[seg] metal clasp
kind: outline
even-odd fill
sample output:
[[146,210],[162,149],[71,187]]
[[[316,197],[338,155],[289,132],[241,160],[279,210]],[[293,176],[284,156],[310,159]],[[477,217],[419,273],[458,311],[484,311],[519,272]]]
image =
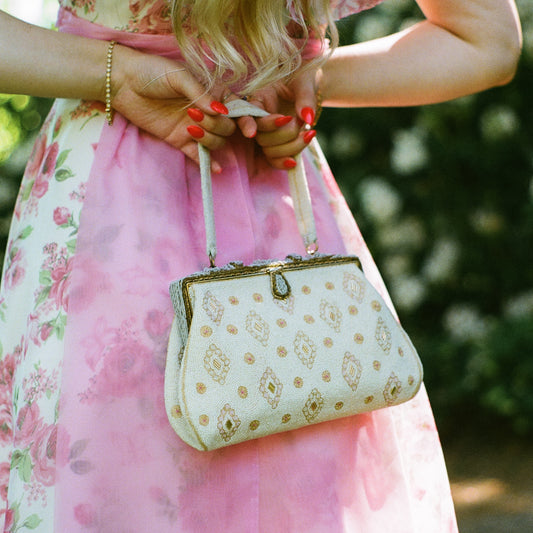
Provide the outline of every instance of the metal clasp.
[[273,268],[274,269],[269,270],[270,279],[271,283],[271,290],[273,297],[280,300],[288,299],[291,293],[291,289],[290,285],[287,280],[283,274],[281,267]]

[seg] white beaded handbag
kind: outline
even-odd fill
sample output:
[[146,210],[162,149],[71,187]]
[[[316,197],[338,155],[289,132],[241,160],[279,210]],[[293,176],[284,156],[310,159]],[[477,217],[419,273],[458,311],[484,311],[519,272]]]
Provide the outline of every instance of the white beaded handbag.
[[[174,430],[188,444],[199,450],[211,450],[280,432],[403,403],[416,395],[422,381],[422,365],[410,339],[393,316],[382,298],[364,276],[359,260],[353,256],[327,256],[316,254],[316,233],[305,173],[299,157],[297,167],[289,172],[289,181],[300,232],[310,257],[289,256],[283,261],[261,261],[248,266],[236,262],[219,268],[214,266],[216,247],[211,188],[209,152],[199,144],[208,253],[212,267],[174,282],[169,289],[176,315],[170,333],[165,374],[165,401],[168,418]],[[230,116],[254,115],[261,116],[266,112],[237,99],[228,105]]]

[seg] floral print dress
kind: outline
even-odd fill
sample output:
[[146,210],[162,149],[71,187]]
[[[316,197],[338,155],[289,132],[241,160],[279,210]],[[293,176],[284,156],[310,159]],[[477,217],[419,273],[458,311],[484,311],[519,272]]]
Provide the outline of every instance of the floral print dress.
[[[198,168],[181,153],[145,134],[117,114],[113,127],[106,126],[102,103],[57,99],[37,139],[17,199],[4,266],[0,303],[0,486],[2,531],[145,533],[211,532],[422,533],[456,532],[456,526],[444,464],[428,401],[423,388],[413,401],[397,407],[319,425],[207,453],[192,450],[175,435],[167,422],[163,401],[163,378],[168,332],[173,314],[167,290],[169,282],[206,266]],[[283,257],[289,253],[302,253],[284,172],[272,170],[254,150],[253,141],[235,135],[217,157],[225,170],[213,185],[221,264],[231,260]],[[179,57],[171,34],[168,4],[162,0],[61,0],[59,30],[120,42],[146,51]],[[316,142],[304,153],[322,252],[356,254],[361,258],[367,275],[385,298],[389,296]],[[380,0],[338,0],[333,4],[338,18],[372,6]]]

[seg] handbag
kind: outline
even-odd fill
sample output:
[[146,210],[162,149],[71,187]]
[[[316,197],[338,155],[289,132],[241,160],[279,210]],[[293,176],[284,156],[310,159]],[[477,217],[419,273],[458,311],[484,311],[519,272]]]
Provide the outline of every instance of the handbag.
[[[422,366],[412,342],[392,314],[383,299],[365,277],[357,257],[317,254],[316,232],[304,167],[299,155],[296,168],[287,172],[299,230],[309,257],[289,256],[284,260],[259,261],[247,266],[237,261],[221,267],[215,267],[216,248],[209,152],[199,144],[204,217],[210,267],[171,283],[170,294],[175,314],[170,334],[165,372],[165,406],[170,424],[182,440],[198,450],[211,450],[276,433],[399,404],[413,398],[422,383]],[[263,116],[268,113],[237,99],[229,104],[230,116]]]

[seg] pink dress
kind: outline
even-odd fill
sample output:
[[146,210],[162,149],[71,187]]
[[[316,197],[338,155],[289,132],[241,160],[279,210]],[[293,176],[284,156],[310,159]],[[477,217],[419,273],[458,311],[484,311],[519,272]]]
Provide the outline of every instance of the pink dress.
[[[182,154],[117,116],[112,127],[106,126],[101,103],[57,99],[36,142],[22,182],[11,229],[0,298],[0,494],[4,502],[0,516],[5,531],[132,533],[264,533],[451,533],[457,531],[444,462],[425,390],[405,405],[290,432],[208,453],[192,450],[173,433],[166,418],[163,400],[163,375],[167,337],[173,314],[167,290],[169,282],[206,266],[198,168]],[[235,135],[217,157],[225,171],[214,180],[215,214],[219,231],[219,262],[280,257],[303,252],[288,194],[285,172],[272,170],[253,150],[254,142]],[[60,30],[121,42],[151,52],[178,57],[170,31],[165,0],[61,0]],[[386,299],[386,291],[356,225],[316,143],[305,155],[322,252],[352,252],[360,256],[367,274]],[[380,0],[336,1],[338,18],[371,6]]]

